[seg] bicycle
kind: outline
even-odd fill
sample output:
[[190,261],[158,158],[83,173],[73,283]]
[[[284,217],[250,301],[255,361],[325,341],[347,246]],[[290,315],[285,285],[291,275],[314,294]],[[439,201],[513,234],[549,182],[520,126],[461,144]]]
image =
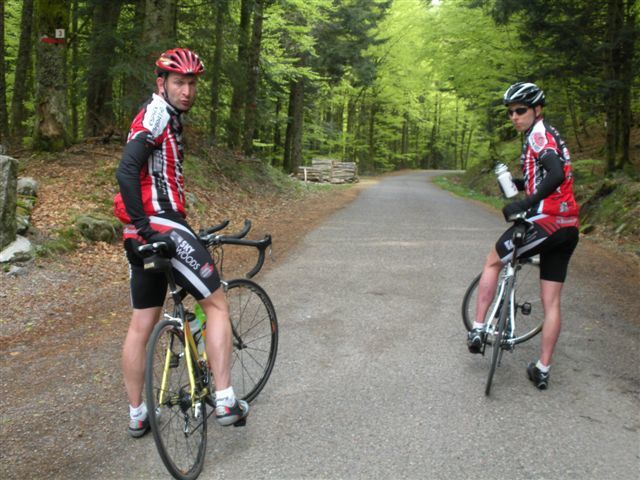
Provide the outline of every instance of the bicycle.
[[[495,296],[487,311],[484,326],[481,353],[484,357],[486,347],[491,346],[491,354],[489,371],[484,394],[489,396],[496,367],[500,364],[504,350],[513,352],[515,346],[532,338],[541,331],[544,318],[544,313],[540,297],[539,274],[539,257],[517,258],[518,249],[525,237],[528,224],[524,214],[519,214],[509,219],[515,226],[512,237],[513,253],[510,260],[501,271]],[[480,274],[475,277],[465,292],[462,304],[462,317],[465,328],[470,331],[473,327]]]
[[[216,410],[213,395],[215,389],[209,369],[206,351],[198,346],[199,334],[194,337],[191,326],[196,317],[193,310],[184,302],[188,299],[196,301],[175,283],[166,243],[158,242],[142,246],[138,249],[145,259],[145,269],[164,273],[168,281],[169,293],[162,318],[154,328],[147,345],[145,376],[146,402],[152,434],[162,461],[170,473],[177,479],[193,480],[200,474],[204,463],[207,439],[207,420]],[[231,381],[238,397],[250,402],[262,391],[273,369],[278,347],[278,327],[275,309],[266,291],[250,279],[260,271],[264,262],[266,249],[271,245],[271,236],[267,235],[261,240],[244,240],[251,227],[251,222],[246,219],[243,231],[232,235],[221,235],[216,233],[228,226],[230,221],[226,220],[220,224],[199,232],[198,237],[212,252],[229,305],[233,343],[233,351]],[[227,281],[222,278],[224,245],[254,246],[258,251],[258,261],[245,277]],[[233,425],[242,427],[247,420],[243,419]],[[199,335],[206,335],[206,322]]]

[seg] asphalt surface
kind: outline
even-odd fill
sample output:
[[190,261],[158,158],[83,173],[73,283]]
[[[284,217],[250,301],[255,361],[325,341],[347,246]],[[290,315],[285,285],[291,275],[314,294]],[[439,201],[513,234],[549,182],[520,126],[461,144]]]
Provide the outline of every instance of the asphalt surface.
[[[525,378],[526,363],[537,358],[539,337],[517,347],[513,354],[507,354],[495,375],[491,398],[483,395],[488,366],[487,360],[468,354],[459,308],[465,288],[480,268],[487,251],[506,225],[493,210],[452,196],[429,183],[430,171],[386,177],[360,194],[358,198],[307,236],[297,250],[257,280],[269,293],[277,309],[280,326],[279,353],[271,379],[255,402],[246,428],[222,428],[210,423],[209,448],[201,479],[366,479],[381,478],[636,479],[640,470],[640,385],[639,370],[640,325],[599,290],[595,272],[577,275],[570,269],[563,299],[564,326],[552,369],[550,389],[540,392]],[[130,446],[128,454],[87,474],[87,478],[170,478],[159,458],[150,435]],[[581,262],[580,244],[573,261]],[[640,305],[637,297],[626,300]]]

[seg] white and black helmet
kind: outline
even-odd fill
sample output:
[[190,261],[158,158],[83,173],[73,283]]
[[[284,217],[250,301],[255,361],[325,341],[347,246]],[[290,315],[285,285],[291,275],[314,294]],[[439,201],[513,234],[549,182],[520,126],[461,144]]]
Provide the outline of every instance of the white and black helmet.
[[539,105],[544,106],[545,102],[545,96],[543,90],[533,83],[522,82],[518,82],[508,88],[503,97],[503,101],[505,105],[519,103],[532,107]]

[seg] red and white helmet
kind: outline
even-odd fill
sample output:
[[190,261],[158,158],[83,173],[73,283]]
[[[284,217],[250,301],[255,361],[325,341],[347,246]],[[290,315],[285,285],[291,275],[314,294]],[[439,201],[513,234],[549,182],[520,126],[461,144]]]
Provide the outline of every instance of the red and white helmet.
[[185,75],[201,75],[204,71],[204,65],[197,54],[188,49],[180,48],[177,48],[164,51],[155,63],[157,76],[160,76],[170,72],[179,73]]

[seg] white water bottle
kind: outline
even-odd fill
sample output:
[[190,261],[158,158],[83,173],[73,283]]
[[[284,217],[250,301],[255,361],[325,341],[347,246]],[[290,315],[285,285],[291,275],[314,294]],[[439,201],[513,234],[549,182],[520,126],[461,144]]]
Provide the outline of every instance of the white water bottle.
[[518,194],[517,188],[514,183],[510,172],[509,171],[507,166],[501,163],[496,165],[495,172],[499,183],[506,198],[512,198]]

